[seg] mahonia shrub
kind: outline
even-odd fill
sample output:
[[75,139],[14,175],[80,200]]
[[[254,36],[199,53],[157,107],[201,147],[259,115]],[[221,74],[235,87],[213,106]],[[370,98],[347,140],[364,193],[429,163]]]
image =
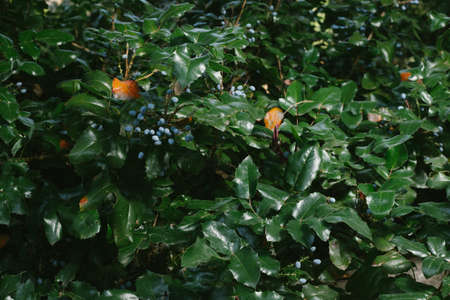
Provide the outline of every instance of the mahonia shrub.
[[450,293],[448,241],[450,237],[449,129],[450,107],[449,78],[450,54],[449,1],[415,0],[188,1],[114,0],[32,1],[3,1],[0,19],[0,298],[5,299],[392,299],[445,299]]

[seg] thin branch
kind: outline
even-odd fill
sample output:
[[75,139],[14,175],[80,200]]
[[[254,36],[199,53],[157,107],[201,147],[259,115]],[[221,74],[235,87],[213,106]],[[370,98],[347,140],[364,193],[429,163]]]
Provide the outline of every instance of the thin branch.
[[246,4],[246,0],[243,0],[243,1],[239,15],[235,22],[234,26],[237,26],[239,23],[240,19],[242,15]]
[[137,79],[136,82],[146,79],[150,77],[155,74],[155,73],[159,71],[158,69],[154,69],[151,73]]
[[125,69],[125,76],[124,78],[125,80],[128,79],[129,71],[128,54],[129,56],[129,44],[127,41],[126,47],[126,51],[125,56],[126,54]]

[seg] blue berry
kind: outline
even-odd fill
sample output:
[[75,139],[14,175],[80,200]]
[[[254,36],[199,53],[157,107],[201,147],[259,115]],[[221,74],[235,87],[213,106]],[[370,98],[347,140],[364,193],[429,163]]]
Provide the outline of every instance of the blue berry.
[[272,14],[275,18],[278,14],[277,12],[272,12]]
[[251,34],[254,34],[256,32],[252,29],[251,28],[248,32]]
[[191,93],[191,92],[190,88],[187,88],[186,91],[186,93]]
[[126,125],[125,127],[125,131],[130,132],[134,129],[133,128],[131,125]]
[[168,89],[166,92],[166,94],[170,94],[174,91],[172,89]]
[[179,130],[175,127],[171,127],[171,129],[173,133],[174,135],[175,133],[175,135],[179,133]]
[[185,141],[188,142],[192,141],[194,138],[192,135],[189,134],[185,136]]
[[304,284],[308,281],[304,278],[300,278],[299,281],[300,284]]
[[165,119],[164,118],[160,118],[159,122],[158,120],[158,125],[164,125],[165,123]]
[[175,104],[180,100],[178,98],[174,96],[174,97],[171,98],[171,101]]
[[253,26],[249,23],[247,23],[246,26],[247,28],[251,28]]
[[154,144],[158,146],[162,144],[163,143],[159,140],[157,141],[155,141]]
[[184,129],[187,131],[191,130],[191,129],[190,125],[186,125]]
[[167,74],[167,72],[165,71],[161,71],[161,74],[164,76],[168,75]]
[[160,137],[162,136],[162,132],[161,131],[157,131],[156,134],[159,138]]
[[145,113],[147,109],[147,107],[145,106],[141,106],[140,108],[140,112],[143,113]]
[[136,127],[135,130],[135,132],[140,133],[141,132],[141,128],[140,127]]
[[130,110],[129,113],[130,116],[136,116],[137,112],[134,110]]
[[405,93],[401,93],[401,97],[402,99],[406,99],[406,94]]
[[144,132],[145,136],[146,135],[150,134],[150,130],[149,129],[145,129]]
[[103,125],[99,125],[97,129],[99,130],[97,131],[102,131],[103,129]]
[[144,153],[143,152],[139,152],[138,155],[138,159],[142,159],[144,157]]
[[148,105],[147,103],[147,107],[149,110],[153,110],[155,107],[155,105],[153,103],[149,103]]
[[163,127],[159,127],[158,130],[160,132],[164,132],[165,130],[165,128]]
[[243,86],[241,85],[240,85],[236,88],[239,90],[243,90]]
[[298,260],[295,264],[295,266],[298,270],[299,269],[301,268],[301,264]]
[[321,264],[321,260],[319,259],[314,259],[313,262],[314,264],[319,265]]
[[134,121],[133,119],[133,125],[136,126],[139,124],[139,120],[135,119]]
[[152,140],[156,142],[157,141],[159,141],[159,137],[157,135],[153,135],[152,138]]
[[333,197],[330,197],[329,200],[330,203],[335,203],[336,201],[337,200]]
[[172,133],[171,132],[167,127],[166,129],[165,127],[164,132],[166,135],[171,136]]
[[170,145],[174,144],[174,139],[170,138],[169,137],[168,142]]
[[144,119],[144,115],[140,113],[139,113],[137,117],[137,119],[141,121],[142,120]]
[[249,89],[252,91],[255,91],[255,87],[252,85],[250,87],[249,85]]
[[283,156],[286,158],[288,158],[290,154],[288,151],[284,151],[286,152],[283,152]]
[[96,123],[92,123],[91,126],[91,128],[96,128],[97,126],[97,124]]
[[22,82],[17,82],[16,85],[19,89],[22,85]]
[[317,248],[314,246],[313,245],[310,249],[311,252],[315,252]]
[[153,135],[155,134],[155,132],[152,128],[152,130],[150,130],[150,134]]
[[274,6],[272,5],[270,5],[269,8],[269,10],[272,10],[270,11],[274,10]]

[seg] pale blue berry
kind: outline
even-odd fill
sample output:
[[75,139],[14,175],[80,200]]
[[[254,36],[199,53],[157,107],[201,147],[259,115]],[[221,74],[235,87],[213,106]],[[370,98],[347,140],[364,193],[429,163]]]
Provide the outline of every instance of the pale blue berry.
[[140,113],[139,113],[137,117],[137,119],[141,121],[142,120],[144,119],[144,115]]
[[269,8],[269,10],[272,10],[270,11],[274,10],[274,6],[272,5],[270,5]]
[[190,88],[187,88],[186,91],[186,93],[191,93],[191,92]]
[[159,137],[157,135],[153,135],[152,138],[152,140],[156,142],[157,141],[159,141]]
[[154,144],[158,146],[162,144],[163,143],[159,140],[157,141],[155,141]]
[[149,129],[145,129],[144,132],[145,135],[149,135],[150,134],[150,130]]
[[141,132],[141,128],[140,127],[136,127],[135,130],[135,132],[140,133]]
[[247,28],[251,28],[253,26],[249,23],[247,23],[246,26]]
[[171,129],[173,133],[174,135],[175,133],[175,135],[179,133],[179,130],[175,127],[171,127]]
[[147,109],[147,107],[145,106],[141,106],[140,108],[140,112],[143,113],[145,113]]
[[311,252],[315,252],[317,248],[315,247],[317,246],[312,246],[310,249]]
[[255,91],[255,87],[252,85],[250,87],[249,85],[249,89],[252,91]]
[[168,142],[170,145],[174,144],[174,139],[170,138],[169,137]]
[[174,97],[171,98],[171,101],[175,104],[180,100],[178,98],[174,96]]
[[313,262],[314,264],[319,265],[321,264],[321,260],[319,259],[314,259]]
[[144,153],[143,152],[139,152],[138,155],[138,159],[142,159],[144,157]]
[[168,75],[167,74],[167,72],[165,71],[161,71],[161,74],[164,76]]
[[159,138],[160,137],[162,136],[162,132],[161,131],[157,131],[156,134]]
[[16,85],[19,89],[22,85],[22,82],[17,82]]
[[251,28],[248,32],[251,34],[254,34],[256,32],[252,29]]
[[131,125],[126,125],[125,127],[125,131],[130,132],[134,129],[133,128]]
[[330,197],[329,200],[330,203],[335,203],[336,201],[337,200],[333,197]]
[[184,129],[187,131],[191,130],[191,129],[190,125],[186,125]]
[[96,128],[97,126],[97,124],[96,123],[92,123],[91,126],[91,128]]
[[152,130],[150,130],[150,134],[153,135],[155,134],[155,132],[152,128]]
[[298,261],[296,262],[295,263],[295,267],[298,269],[302,268],[301,267],[301,263]]
[[236,88],[240,91],[243,90],[243,86],[241,85],[240,85]]
[[188,142],[192,141],[194,138],[192,135],[189,134],[185,136],[185,141]]
[[103,125],[99,125],[97,129],[99,130],[97,131],[102,131],[103,129]]
[[135,119],[133,122],[133,125],[136,126],[139,124],[139,120]]
[[160,118],[159,122],[158,120],[158,125],[164,125],[165,123],[166,122],[164,118]]
[[401,93],[401,97],[402,99],[406,99],[406,94],[405,93]]
[[304,278],[300,278],[299,281],[300,284],[304,284],[308,281]]
[[172,89],[168,89],[166,92],[166,94],[170,94],[174,91]]
[[40,285],[42,284],[43,280],[41,278],[37,278],[37,284]]
[[165,128],[163,127],[159,127],[158,130],[160,132],[164,132],[165,130]]
[[134,110],[130,110],[129,113],[130,116],[136,116],[137,112]]
[[153,110],[155,107],[155,105],[153,103],[149,103],[148,105],[147,103],[147,107],[149,110]]
[[19,91],[23,94],[27,93],[27,89],[24,88]]
[[170,129],[166,128],[165,127],[164,132],[166,135],[171,136],[172,133],[171,133]]

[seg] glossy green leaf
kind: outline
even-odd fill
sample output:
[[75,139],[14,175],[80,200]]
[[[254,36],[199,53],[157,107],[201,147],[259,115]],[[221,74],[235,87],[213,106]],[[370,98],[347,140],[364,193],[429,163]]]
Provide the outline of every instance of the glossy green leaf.
[[235,177],[233,181],[235,193],[237,197],[248,199],[252,198],[256,192],[258,178],[261,176],[258,170],[251,157],[248,156],[240,163],[235,172]]
[[86,129],[78,139],[75,144],[70,153],[69,152],[69,157],[70,161],[74,164],[78,164],[87,162],[93,159],[97,156],[101,154],[102,150],[102,146],[99,140],[98,133],[91,129]]
[[136,281],[136,292],[139,297],[144,298],[155,298],[155,299],[163,297],[167,295],[169,291],[168,285],[162,276],[158,274],[154,273],[150,271],[146,271],[146,273],[140,276]]
[[394,169],[400,167],[407,161],[408,157],[408,151],[405,145],[403,144],[388,149],[385,156],[386,162],[386,167],[389,169]]
[[81,109],[86,111],[95,116],[107,116],[107,104],[104,100],[88,95],[90,94],[82,93],[74,96],[69,99],[66,103],[66,107],[72,107]]
[[127,155],[128,149],[128,145],[120,140],[116,139],[118,140],[112,140],[110,144],[110,149],[108,153],[106,154],[106,158],[109,165],[113,168],[119,169],[122,168],[125,163]]
[[382,267],[388,274],[397,274],[405,272],[412,267],[412,263],[407,259],[395,251],[388,252],[390,253],[382,255],[376,257],[372,264],[372,266],[378,267]]
[[37,296],[35,292],[35,287],[33,281],[29,278],[27,281],[23,283],[19,283],[17,286],[16,294],[14,299],[21,300],[26,300],[31,299],[33,300],[37,298]]
[[379,300],[425,300],[430,299],[428,294],[427,293],[419,292],[413,292],[411,293],[401,293],[387,294],[383,294],[379,296]]
[[310,284],[306,284],[303,288],[302,291],[307,299],[310,300],[337,300],[339,299],[339,295],[337,292],[326,285],[321,285],[315,286]]
[[209,262],[211,258],[216,257],[217,255],[214,250],[209,247],[204,239],[197,238],[194,244],[187,248],[182,257],[181,261],[182,267],[196,267],[202,264]]
[[277,242],[281,240],[281,235],[282,225],[281,220],[279,217],[275,216],[275,217],[267,221],[266,227],[265,228],[265,232],[266,240],[270,242]]
[[288,232],[295,241],[303,245],[303,246],[308,248],[311,247],[314,241],[314,235],[310,228],[299,221],[297,220],[290,220],[287,225],[286,228]]
[[272,276],[276,275],[280,270],[280,262],[270,256],[266,255],[259,257],[259,263],[261,272],[267,275]]
[[45,234],[50,245],[53,245],[61,239],[62,235],[62,225],[56,212],[50,212],[43,218]]
[[222,223],[213,221],[206,223],[202,224],[202,229],[203,234],[210,244],[211,248],[220,253],[226,255],[230,255],[237,252],[240,247],[240,241],[239,237],[234,230],[230,228],[226,225]]
[[395,192],[387,191],[382,191],[378,192],[372,192],[367,195],[366,200],[369,208],[375,216],[385,216],[389,214],[394,204],[395,198]]
[[60,282],[63,286],[67,286],[67,285],[70,281],[74,280],[79,268],[79,264],[72,263],[65,265],[58,273],[55,277],[56,282]]
[[342,270],[346,270],[350,264],[352,259],[350,254],[341,241],[337,240],[338,239],[334,239],[329,241],[329,255],[332,262],[338,269]]
[[292,214],[293,218],[298,219],[304,219],[313,215],[314,215],[315,210],[318,206],[319,204],[326,203],[326,197],[321,194],[317,193],[314,193],[310,194],[306,197],[301,197],[292,211]]
[[317,146],[309,146],[304,148],[300,151],[298,151],[289,156],[288,165],[286,169],[285,178],[287,183],[292,187],[299,191],[303,191],[309,187],[317,175],[319,170],[320,162],[320,158]]
[[354,81],[350,80],[343,83],[341,87],[342,95],[342,101],[343,103],[347,103],[353,100],[356,94],[357,90],[357,85]]
[[429,255],[429,254],[425,246],[421,243],[403,238],[402,236],[396,236],[392,239],[392,243],[394,243],[399,249],[400,250],[405,250],[419,257],[425,257]]
[[66,93],[70,95],[74,95],[76,93],[80,91],[81,87],[81,80],[79,79],[75,79],[71,80],[66,80],[59,83],[58,83],[57,87],[59,88]]
[[263,213],[264,216],[270,208],[276,211],[279,211],[290,195],[284,191],[267,184],[258,183],[257,190],[260,194],[263,199],[259,208],[259,214]]
[[97,210],[92,209],[90,210],[82,211],[77,214],[73,220],[72,229],[77,237],[81,239],[86,239],[90,238],[94,236],[99,232],[101,227],[99,214]]
[[102,300],[138,300],[139,298],[134,294],[130,291],[126,290],[112,289],[114,290],[107,290],[103,292],[103,295],[98,297],[97,299]]
[[439,257],[443,257],[447,256],[446,243],[446,241],[440,237],[433,236],[429,236],[427,239],[427,244],[428,248],[432,254]]
[[207,64],[209,60],[209,56],[203,56],[195,58],[192,58],[188,55],[182,51],[178,50],[174,53],[173,59],[174,67],[174,72],[176,77],[183,89],[188,86],[202,75],[206,70]]
[[372,234],[367,224],[363,221],[361,219],[356,212],[356,211],[351,208],[345,207],[333,212],[324,218],[325,221],[331,223],[337,223],[342,222],[346,224],[351,228],[363,236],[371,240],[372,240]]
[[445,260],[444,258],[436,257],[429,256],[424,259],[422,263],[422,271],[425,277],[429,278],[437,274],[439,274],[446,270],[450,270],[450,263]]
[[119,247],[129,243],[133,242],[133,230],[136,224],[136,216],[137,214],[135,204],[132,202],[127,200],[124,196],[119,193],[115,193],[116,197],[116,203],[114,207],[112,212],[110,224],[113,232],[114,240],[115,244]]
[[3,88],[0,87],[0,116],[9,123],[11,123],[15,121],[19,116],[19,106],[14,96],[10,93],[9,93],[7,89]]
[[228,268],[232,274],[235,280],[247,286],[255,288],[259,281],[260,277],[260,270],[258,256],[251,248],[247,247],[238,251],[231,256],[230,264]]
[[181,4],[176,4],[170,5],[168,10],[162,14],[161,18],[160,19],[161,24],[165,23],[168,20],[173,17],[179,18],[180,17],[195,7],[193,4],[187,3],[179,3]]
[[60,30],[54,29],[46,29],[41,31],[36,34],[36,40],[41,41],[39,42],[44,42],[52,46],[58,46],[64,43],[70,42],[74,40],[74,36],[71,34]]
[[41,76],[45,75],[45,72],[43,68],[38,64],[34,62],[29,61],[25,61],[27,62],[23,62],[19,67],[19,70],[23,71],[30,75],[35,76]]

